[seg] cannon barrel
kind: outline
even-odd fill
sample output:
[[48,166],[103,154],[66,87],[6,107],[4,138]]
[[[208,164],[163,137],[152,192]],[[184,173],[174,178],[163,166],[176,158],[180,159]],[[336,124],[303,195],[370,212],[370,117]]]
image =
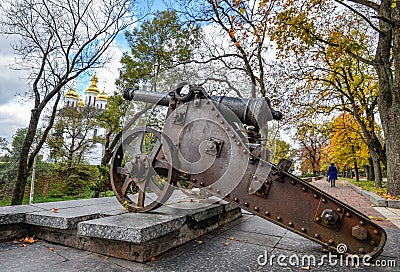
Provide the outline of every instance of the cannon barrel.
[[[210,98],[214,103],[222,105],[228,108],[245,124],[253,126],[257,128],[262,127],[270,120],[280,120],[282,117],[282,113],[271,109],[269,105],[269,101],[267,97],[261,98],[245,98],[222,96],[211,96]],[[123,95],[124,99],[131,101],[140,101],[169,107],[170,97],[169,93],[140,90],[129,88],[124,91]]]

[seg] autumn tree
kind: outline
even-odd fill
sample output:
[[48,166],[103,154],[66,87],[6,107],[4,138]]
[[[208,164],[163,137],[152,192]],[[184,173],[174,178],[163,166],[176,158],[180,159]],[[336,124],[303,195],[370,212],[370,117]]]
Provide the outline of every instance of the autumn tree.
[[[85,0],[63,0],[59,1],[37,0],[4,0],[1,6],[2,12],[1,33],[9,35],[13,35],[19,38],[18,42],[13,46],[18,60],[14,68],[21,69],[26,69],[29,73],[30,88],[27,92],[29,98],[33,99],[34,103],[27,131],[19,157],[18,174],[13,193],[12,202],[13,206],[22,203],[26,182],[35,157],[43,145],[53,125],[59,100],[63,89],[68,83],[82,75],[89,69],[103,66],[108,60],[105,53],[118,33],[134,22],[131,16],[131,10],[132,4],[130,0],[107,0],[103,1]],[[51,116],[38,145],[32,149],[33,141],[37,135],[37,128],[43,112],[49,106],[52,112]]]
[[[272,34],[280,49],[288,50],[297,54],[310,50],[318,51],[318,46],[327,47],[334,52],[343,53],[373,68],[378,81],[378,104],[380,117],[385,137],[388,181],[387,189],[390,194],[400,195],[400,105],[399,101],[400,85],[400,46],[400,25],[396,23],[400,18],[400,7],[396,1],[390,0],[373,1],[365,0],[353,0],[309,1],[303,0],[299,1],[287,0],[277,1],[263,0],[264,4],[275,2],[275,13]],[[360,27],[366,29],[365,35],[358,35]]]
[[299,155],[301,162],[301,166],[303,171],[310,171],[313,175],[317,175],[321,168],[322,162],[323,153],[326,152],[329,136],[329,128],[328,124],[314,124],[310,122],[304,122],[298,126],[295,138],[296,142],[300,145],[299,150]]
[[359,181],[359,167],[365,167],[368,163],[369,151],[363,134],[359,125],[353,116],[349,114],[342,114],[334,119],[332,129],[332,135],[329,144],[328,150],[330,159],[340,165],[354,170],[356,180]]

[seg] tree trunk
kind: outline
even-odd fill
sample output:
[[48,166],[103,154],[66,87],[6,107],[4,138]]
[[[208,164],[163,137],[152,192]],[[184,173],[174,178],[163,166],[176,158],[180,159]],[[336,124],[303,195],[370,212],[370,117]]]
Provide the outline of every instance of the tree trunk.
[[[387,165],[387,191],[392,195],[400,195],[400,24],[400,7],[399,3],[395,8],[392,8],[392,0],[382,0],[379,9],[379,16],[382,18],[387,18],[392,21],[379,20],[379,30],[380,28],[378,43],[375,56],[375,68],[378,76],[379,86],[378,101],[379,111],[385,138]],[[374,169],[377,168],[374,164]]]
[[376,188],[381,188],[382,186],[382,174],[380,162],[378,156],[376,152],[372,151],[371,154],[371,156],[373,168],[374,177],[375,185]]
[[354,166],[355,176],[356,182],[359,182],[359,172],[357,162],[358,161],[354,160]]
[[18,166],[18,173],[16,182],[13,189],[13,193],[11,203],[11,205],[21,205],[23,200],[26,185],[29,175],[30,167],[28,164],[29,154],[36,132],[39,120],[40,112],[36,109],[31,110],[31,117],[28,129],[23,144],[19,157]]

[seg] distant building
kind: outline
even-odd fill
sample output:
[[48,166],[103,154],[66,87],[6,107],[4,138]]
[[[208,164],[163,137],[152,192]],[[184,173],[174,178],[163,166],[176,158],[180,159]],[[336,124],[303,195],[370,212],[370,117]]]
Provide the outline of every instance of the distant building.
[[[91,85],[89,85],[84,93],[84,101],[81,97],[77,91],[73,87],[64,94],[64,102],[63,107],[73,107],[80,111],[85,108],[96,110],[105,110],[107,106],[107,101],[109,96],[106,94],[105,89],[101,93],[97,86],[98,78],[95,73],[91,79]],[[96,143],[89,153],[85,154],[84,159],[85,162],[94,165],[99,165],[104,152],[104,148],[102,143]],[[106,132],[104,128],[101,127],[97,127],[86,133],[86,137],[104,136]],[[64,134],[64,141],[69,141],[68,137]]]

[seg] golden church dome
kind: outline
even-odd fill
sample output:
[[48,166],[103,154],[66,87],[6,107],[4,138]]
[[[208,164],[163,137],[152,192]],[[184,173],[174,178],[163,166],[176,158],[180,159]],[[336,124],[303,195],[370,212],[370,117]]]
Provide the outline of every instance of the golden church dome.
[[104,89],[101,93],[97,95],[96,99],[99,100],[103,101],[107,101],[109,96],[106,94],[105,89],[104,87]]
[[79,95],[75,90],[74,87],[70,87],[72,88],[66,92],[64,96],[66,97],[64,98],[68,98],[79,99],[80,96]]
[[80,107],[84,107],[84,103],[82,99],[80,98],[79,97],[78,106]]
[[99,94],[100,92],[97,86],[98,78],[96,74],[94,74],[91,80],[91,85],[86,89],[86,93],[90,92],[92,93]]

